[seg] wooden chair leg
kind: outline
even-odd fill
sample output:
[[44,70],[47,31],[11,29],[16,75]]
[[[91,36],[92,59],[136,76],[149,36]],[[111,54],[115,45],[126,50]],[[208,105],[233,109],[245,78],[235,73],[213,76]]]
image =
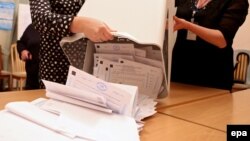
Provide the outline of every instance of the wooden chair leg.
[[8,79],[8,87],[11,92],[12,90],[12,80],[11,75]]
[[17,90],[20,90],[20,80],[17,79],[17,87],[16,85]]
[[[20,79],[15,79],[16,81],[16,90],[17,90],[21,91],[24,90],[25,80],[27,79],[23,78],[18,78]],[[14,83],[13,79],[11,79],[10,86],[11,89],[13,89],[13,81]],[[11,84],[12,84],[12,85],[11,86]]]
[[23,81],[24,80],[20,79],[20,91],[24,90],[23,89]]
[[18,80],[17,79],[15,80],[16,86],[15,84],[15,89],[18,90]]

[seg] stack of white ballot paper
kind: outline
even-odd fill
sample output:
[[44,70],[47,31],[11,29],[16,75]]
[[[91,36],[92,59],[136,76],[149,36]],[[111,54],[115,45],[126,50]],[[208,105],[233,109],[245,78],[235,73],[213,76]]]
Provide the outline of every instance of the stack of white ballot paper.
[[[93,75],[106,81],[114,83],[127,84],[131,85],[138,86],[139,90],[141,94],[147,95],[153,98],[156,98],[158,94],[161,90],[164,76],[163,74],[161,58],[156,58],[160,56],[160,50],[154,50],[157,57],[151,56],[151,58],[146,58],[147,51],[145,50],[151,47],[146,48],[146,49],[142,48],[138,49],[139,48],[134,48],[133,44],[106,44],[100,43],[95,45],[97,53],[94,54],[94,62]],[[152,47],[149,53],[153,51]]]
[[108,114],[117,114],[127,116],[135,119],[136,120],[140,128],[142,124],[141,120],[156,113],[155,108],[157,103],[151,98],[145,95],[138,94],[138,89],[136,86],[116,84],[107,82],[76,68],[70,65],[66,85],[64,85],[44,80],[43,81],[46,87],[46,96],[50,98],[43,107],[46,110],[52,112],[57,112],[49,105],[53,105],[54,102],[57,103],[59,102],[68,103],[100,112]]
[[[130,117],[117,114],[110,114],[102,112],[98,112],[87,108],[83,108],[78,106],[57,101],[52,102],[46,99],[41,98],[31,102],[11,102],[6,105],[6,109],[0,112],[0,140],[3,141],[139,141],[139,137],[136,124],[134,119]],[[49,109],[54,111],[52,112],[48,112],[43,109]]]
[[37,99],[32,102],[24,102],[26,101],[8,103],[3,111],[0,111],[0,140],[7,141],[42,141],[46,140],[75,141],[139,141],[139,133],[143,128],[143,119],[156,113],[155,109],[156,103],[153,99],[145,95],[138,94],[138,87],[129,85],[116,84],[107,82],[74,67],[70,66],[66,85],[43,80],[46,88],[46,96],[50,99],[41,98]]

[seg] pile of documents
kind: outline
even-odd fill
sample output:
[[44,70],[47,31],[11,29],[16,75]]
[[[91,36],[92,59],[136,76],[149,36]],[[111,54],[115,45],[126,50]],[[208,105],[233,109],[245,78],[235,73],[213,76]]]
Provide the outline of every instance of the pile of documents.
[[138,95],[138,87],[129,85],[117,84],[107,82],[74,67],[70,66],[66,85],[43,80],[46,87],[46,95],[49,99],[40,98],[31,102],[11,102],[6,105],[6,109],[0,112],[0,140],[17,141],[23,140],[27,141],[31,141],[35,140],[40,141],[49,140],[72,141],[70,140],[83,141],[139,141],[139,131],[142,130],[144,118],[152,115],[156,112],[155,109],[156,102],[151,98],[145,95]]
[[[137,86],[139,90],[139,94],[146,95],[154,99],[158,98],[158,95],[163,92],[166,88],[166,84],[164,71],[165,67],[162,56],[162,51],[154,45],[144,44],[139,44],[129,39],[120,36],[116,37],[112,41],[100,43],[96,43],[90,42],[83,38],[80,34],[73,35],[75,36],[64,38],[61,42],[61,46],[71,65],[79,69],[94,75],[94,76],[108,82],[122,84]],[[74,48],[74,51],[71,49]]]
[[[72,66],[70,66],[67,80],[66,85],[64,85],[44,80],[43,81],[46,87],[46,96],[52,99],[48,100],[50,101],[57,100],[69,103],[101,112],[112,114],[113,113],[130,117],[135,119],[141,126],[141,120],[156,113],[155,108],[157,103],[151,98],[149,96],[138,94],[138,87],[129,85],[111,83],[107,82],[76,68]],[[53,111],[53,109],[46,108],[50,111]]]
[[[139,141],[139,137],[136,124],[133,118],[127,116],[123,116],[116,114],[109,114],[101,112],[97,112],[93,110],[77,106],[70,104],[57,101],[52,101],[45,99],[41,98],[31,102],[11,102],[6,105],[6,109],[0,112],[0,140],[3,141],[119,141]],[[48,112],[43,109],[48,109],[55,110],[52,112]]]
[[[94,55],[93,75],[99,78],[109,82],[123,84],[138,86],[140,94],[146,95],[152,98],[157,98],[158,95],[163,88],[162,84],[164,79],[163,70],[163,64],[161,60],[161,54],[160,50],[155,49],[151,46],[146,45],[139,48],[136,48],[134,43],[130,41],[124,42],[122,43],[94,43],[96,53]],[[126,38],[122,40],[127,40]]]

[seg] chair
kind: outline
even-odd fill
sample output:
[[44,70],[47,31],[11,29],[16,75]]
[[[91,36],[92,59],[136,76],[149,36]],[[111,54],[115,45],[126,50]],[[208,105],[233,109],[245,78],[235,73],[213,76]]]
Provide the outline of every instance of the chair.
[[248,68],[250,61],[250,59],[249,54],[248,54],[244,52],[239,52],[236,58],[237,63],[236,64],[234,70],[234,83],[233,88],[236,89],[245,89],[250,88],[250,85],[248,84],[247,83],[247,78]]
[[2,49],[0,44],[0,79],[3,80],[7,79],[8,85],[8,89],[11,90],[12,90],[12,86],[11,83],[12,85],[11,73],[7,71],[3,70],[3,64]]
[[12,72],[11,70],[12,76],[12,82],[14,79],[18,82],[17,83],[16,85],[18,90],[23,90],[23,87],[26,79],[25,62],[24,63],[21,59],[20,61],[19,55],[17,50],[17,46],[16,43],[11,45],[11,51],[10,49],[11,55],[10,53],[11,57],[11,64]]

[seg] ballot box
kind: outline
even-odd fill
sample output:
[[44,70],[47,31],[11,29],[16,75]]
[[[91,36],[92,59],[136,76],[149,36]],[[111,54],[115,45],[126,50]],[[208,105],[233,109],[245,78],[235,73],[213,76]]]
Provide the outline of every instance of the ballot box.
[[166,97],[169,91],[171,61],[172,45],[169,41],[169,32],[165,29],[167,16],[171,14],[168,9],[169,6],[166,0],[159,0],[155,1],[151,0],[90,0],[85,2],[78,14],[78,16],[82,16],[94,18],[104,22],[111,28],[117,32],[113,32],[114,40],[105,42],[92,42],[86,38],[83,34],[77,34],[71,37],[66,37],[61,41],[61,45],[71,64],[72,65],[108,82],[138,86],[139,90],[139,94],[144,94],[154,98],[159,98]]

